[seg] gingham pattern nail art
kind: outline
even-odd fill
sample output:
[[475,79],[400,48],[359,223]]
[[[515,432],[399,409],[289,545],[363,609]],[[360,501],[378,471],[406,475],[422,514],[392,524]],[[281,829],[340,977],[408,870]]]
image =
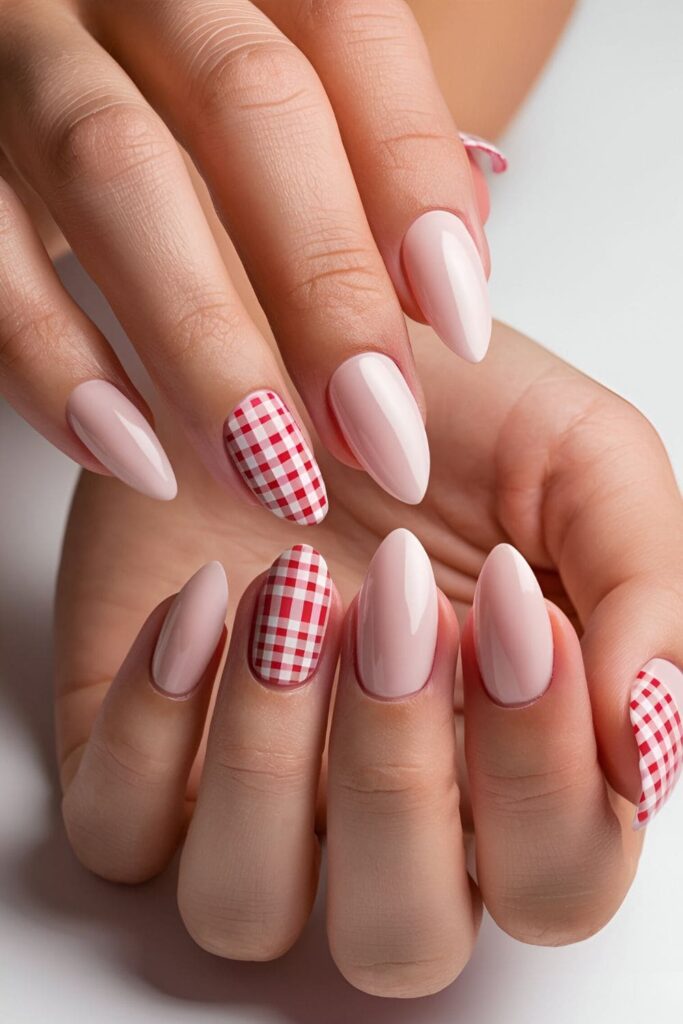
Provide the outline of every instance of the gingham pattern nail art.
[[252,668],[262,681],[283,685],[291,685],[303,682],[314,672],[318,662],[325,633],[331,596],[331,581],[325,561],[319,553],[308,545],[297,545],[284,553],[274,562],[265,580],[256,606],[251,649]]
[[226,421],[224,435],[226,449],[245,482],[263,505],[276,515],[303,525],[318,524],[325,516],[329,507],[324,483],[317,463],[291,413],[278,395],[268,389],[249,394],[235,409]]
[[632,692],[630,704],[630,718],[639,753],[642,791],[633,824],[635,830],[646,826],[667,800],[680,776],[683,768],[683,726],[675,700],[661,677],[666,676],[669,681],[683,676],[676,666],[661,659],[654,659],[640,671]]

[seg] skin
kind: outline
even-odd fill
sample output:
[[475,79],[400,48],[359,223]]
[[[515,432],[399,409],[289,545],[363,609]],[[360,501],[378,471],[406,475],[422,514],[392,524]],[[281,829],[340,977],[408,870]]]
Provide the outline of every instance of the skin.
[[[500,925],[522,941],[550,944],[579,940],[600,928],[617,909],[634,875],[642,837],[630,831],[632,805],[639,793],[637,757],[624,708],[635,672],[653,655],[683,663],[679,627],[683,586],[680,497],[665,453],[651,426],[627,404],[509,328],[498,324],[486,363],[474,368],[458,363],[423,326],[410,331],[416,371],[407,344],[400,351],[416,394],[424,395],[432,455],[431,489],[419,508],[400,506],[349,465],[302,370],[312,350],[298,319],[277,311],[278,268],[273,263],[257,291],[327,451],[314,433],[332,504],[326,523],[307,533],[245,505],[205,473],[177,406],[197,387],[191,405],[222,407],[240,372],[225,381],[226,354],[219,345],[160,384],[171,405],[156,408],[158,429],[176,469],[181,495],[163,509],[103,475],[81,478],[67,531],[57,599],[57,727],[66,827],[76,854],[89,869],[116,881],[139,882],[163,869],[188,829],[179,879],[179,907],[191,935],[211,952],[240,959],[270,959],[289,949],[306,921],[317,883],[318,838],[329,821],[329,942],[340,969],[355,986],[378,995],[415,996],[439,990],[457,975],[471,955],[483,901]],[[515,33],[523,5],[425,2],[411,5],[426,34],[446,99],[461,127],[492,133],[504,125],[538,72],[572,5],[558,1]],[[355,678],[351,603],[381,537],[399,524],[415,531],[432,558],[442,595],[437,655],[431,679],[415,698],[392,704],[372,700]],[[546,696],[529,708],[508,712],[487,699],[478,674],[468,614],[479,569],[492,545],[512,542],[535,567],[548,598],[555,646],[555,675]],[[338,590],[317,678],[288,694],[261,687],[247,669],[246,648],[258,575],[281,550],[302,539],[322,550]],[[218,558],[227,566],[231,585],[231,644],[214,711],[210,693],[226,643],[221,639],[202,684],[188,701],[169,701],[150,687],[149,662],[171,596],[203,562]],[[173,159],[174,196],[207,271],[230,281],[251,340],[244,363],[280,368],[262,312],[196,174],[193,192]],[[89,204],[66,174],[72,207],[58,212],[94,276],[106,279],[110,266],[90,237],[98,223],[115,244],[117,223],[96,220],[107,213],[106,187]],[[160,315],[158,283],[170,266],[130,264],[125,235],[105,256],[116,261],[110,292],[121,309],[129,295],[123,267],[141,298],[142,317]],[[372,198],[383,189],[371,166],[358,177],[376,237],[396,223]],[[33,400],[16,402],[57,443],[97,472]],[[20,176],[15,186],[47,237],[51,220]],[[468,197],[474,225],[486,217],[486,197],[476,174]],[[462,836],[476,841],[478,887],[465,871]],[[403,309],[412,311],[387,245],[382,251]],[[324,359],[334,360],[335,340],[308,326]],[[459,630],[461,623],[463,676],[452,690]],[[344,120],[344,87],[331,81],[337,116]],[[31,347],[9,347],[5,364],[15,368]],[[338,297],[317,294],[323,313],[337,313]],[[336,700],[331,692],[339,643],[343,653]],[[76,340],[103,345],[81,320]],[[133,338],[149,334],[145,320],[125,324]],[[15,175],[22,131],[16,129],[9,178]],[[159,66],[146,89],[169,89]],[[28,150],[21,165],[29,181],[38,179]],[[24,5],[2,0],[3,14],[15,15]],[[398,308],[386,288],[382,316]],[[109,23],[110,48],[123,45]],[[265,206],[260,210],[269,226],[279,224]],[[329,757],[322,750],[331,713]],[[42,192],[55,186],[49,167]],[[241,253],[240,227],[230,222]],[[245,224],[254,206],[247,195]]]

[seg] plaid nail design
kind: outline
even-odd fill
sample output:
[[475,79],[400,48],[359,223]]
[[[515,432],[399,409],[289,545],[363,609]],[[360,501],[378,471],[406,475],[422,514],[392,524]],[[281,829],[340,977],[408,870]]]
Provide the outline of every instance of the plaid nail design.
[[668,799],[683,770],[683,726],[675,700],[660,677],[664,674],[663,669],[669,677],[680,672],[675,666],[659,658],[647,664],[639,673],[631,695],[630,708],[630,718],[640,757],[640,769],[642,790],[633,823],[635,830],[645,827]]
[[301,525],[312,525],[321,522],[328,510],[328,502],[324,483],[317,463],[291,413],[278,395],[268,389],[249,394],[235,409],[226,421],[224,432],[224,442],[229,455],[247,485],[264,506],[280,518],[291,520]]
[[459,134],[460,138],[468,152],[472,151],[476,153],[481,153],[486,155],[489,159],[493,173],[502,173],[508,168],[508,161],[504,154],[492,143],[482,137],[461,131]]
[[296,545],[281,555],[273,564],[265,580],[256,606],[251,647],[252,667],[261,681],[283,685],[291,685],[303,682],[314,672],[318,662],[325,633],[331,596],[331,581],[325,561],[319,553],[308,545]]

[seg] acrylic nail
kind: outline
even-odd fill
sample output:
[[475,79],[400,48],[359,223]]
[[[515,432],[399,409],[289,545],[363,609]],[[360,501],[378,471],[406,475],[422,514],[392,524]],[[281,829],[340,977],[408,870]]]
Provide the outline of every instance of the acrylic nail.
[[259,501],[276,516],[304,525],[315,525],[323,520],[328,510],[328,501],[323,478],[316,460],[298,424],[281,398],[272,390],[260,390],[247,395],[227,418],[224,429],[224,443],[230,458],[246,484]]
[[438,628],[438,609],[437,590],[429,557],[416,537],[406,529],[397,529],[388,535],[377,550],[371,562],[358,599],[357,616],[357,671],[364,688],[373,695],[384,698],[402,698],[418,692],[429,679],[434,661]]
[[155,686],[167,695],[178,698],[188,695],[199,683],[215,651],[224,626],[228,599],[228,586],[224,570],[220,562],[214,561],[205,565],[188,580],[175,598],[167,614],[156,645],[152,661],[151,674]]
[[474,241],[462,220],[453,213],[434,209],[423,214],[409,227],[404,240],[402,252],[405,271],[415,298],[425,318],[442,340],[461,357],[471,362],[478,362],[485,356],[490,340],[492,324],[488,288],[482,263]]
[[81,383],[71,392],[66,407],[66,418],[73,432],[104,467],[126,484],[150,497],[161,500],[171,500],[177,495],[177,485],[174,473],[166,454],[150,424],[133,403],[112,384],[104,380],[98,379]]
[[644,828],[659,811],[671,795],[683,771],[683,727],[675,695],[683,696],[683,672],[667,659],[655,658],[648,662],[639,673],[632,689],[629,707],[630,719],[639,754],[639,767],[641,778],[641,793],[633,823],[634,830]]
[[262,586],[256,605],[251,643],[251,665],[256,676],[263,682],[284,686],[302,684],[314,674],[320,657],[328,620],[332,591],[331,581],[325,560],[316,550],[307,545],[296,545],[278,557],[270,568]]
[[485,688],[493,700],[503,705],[514,706],[530,703],[541,697],[551,682],[554,655],[552,629],[543,594],[532,570],[520,553],[509,544],[500,544],[491,551],[482,568],[475,592],[474,607],[474,633],[478,664]]
[[417,504],[422,500],[429,480],[430,458],[426,432],[418,405],[398,367],[393,360],[378,352],[367,352],[352,357],[338,367],[330,380],[329,397],[337,422],[351,450],[361,465],[382,488],[399,500],[409,504]]

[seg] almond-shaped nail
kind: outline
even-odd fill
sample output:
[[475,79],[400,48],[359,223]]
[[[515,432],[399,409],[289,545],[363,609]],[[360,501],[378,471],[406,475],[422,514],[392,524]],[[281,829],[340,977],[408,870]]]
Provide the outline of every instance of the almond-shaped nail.
[[656,658],[648,662],[639,673],[633,686],[629,708],[631,725],[638,748],[642,790],[633,823],[634,829],[640,829],[646,826],[669,798],[683,771],[683,727],[675,696],[683,697],[683,672],[668,660]]
[[542,696],[551,682],[554,654],[552,628],[542,592],[533,571],[519,552],[509,544],[500,544],[491,551],[482,568],[476,588],[474,603],[474,633],[478,664],[485,688],[493,700],[503,705],[516,706],[530,703]]
[[281,398],[272,390],[260,390],[247,395],[233,411],[225,422],[224,439],[226,450],[245,483],[260,502],[278,517],[287,519],[301,525],[315,525],[323,520],[328,510],[328,501],[323,478],[316,460],[298,424]]
[[297,685],[309,679],[315,671],[320,657],[328,620],[332,591],[331,579],[324,558],[309,545],[296,545],[278,557],[266,575],[256,604],[251,643],[251,665],[256,676],[263,682],[284,686]]
[[429,679],[434,661],[438,628],[438,609],[437,590],[429,557],[416,537],[410,531],[400,528],[389,534],[377,550],[371,562],[358,599],[357,618],[357,671],[364,688],[373,695],[385,698],[402,698],[418,692]]
[[81,383],[71,392],[66,407],[66,418],[73,432],[106,469],[128,485],[146,495],[161,500],[172,500],[177,494],[176,479],[166,453],[149,423],[133,403],[111,383],[98,379]]
[[199,683],[215,651],[224,626],[228,599],[228,587],[224,569],[219,562],[214,561],[205,565],[188,580],[175,598],[166,616],[155,647],[151,669],[153,682],[159,690],[170,696],[178,698],[188,695]]
[[435,210],[422,214],[409,228],[404,239],[402,252],[405,271],[415,298],[426,320],[443,341],[461,357],[471,362],[478,362],[484,358],[490,342],[492,323],[487,282],[478,250],[468,230],[462,220],[451,212]]
[[418,405],[399,369],[392,359],[380,353],[368,352],[351,357],[337,368],[330,381],[329,396],[337,422],[351,450],[361,465],[382,488],[399,500],[409,504],[417,504],[422,500],[429,480],[430,458],[427,436]]

